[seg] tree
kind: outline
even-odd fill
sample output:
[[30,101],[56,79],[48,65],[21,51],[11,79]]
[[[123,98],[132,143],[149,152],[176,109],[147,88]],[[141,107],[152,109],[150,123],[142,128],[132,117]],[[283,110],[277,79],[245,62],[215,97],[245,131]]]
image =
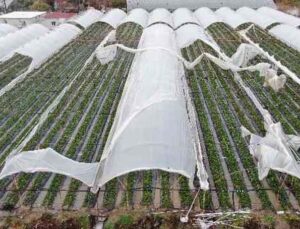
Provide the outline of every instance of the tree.
[[50,5],[49,5],[45,2],[42,0],[38,0],[34,2],[31,7],[32,10],[41,11],[46,11],[50,9]]

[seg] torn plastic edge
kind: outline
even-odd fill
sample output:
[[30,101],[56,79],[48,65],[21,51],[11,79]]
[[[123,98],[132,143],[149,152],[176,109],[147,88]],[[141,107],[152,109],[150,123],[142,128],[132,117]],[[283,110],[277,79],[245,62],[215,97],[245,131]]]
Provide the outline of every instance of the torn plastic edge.
[[283,65],[280,61],[276,60],[274,56],[272,56],[266,51],[262,48],[261,49],[260,45],[252,41],[247,35],[248,31],[255,25],[253,24],[244,30],[238,31],[239,34],[248,42],[255,47],[269,60],[273,63],[279,68],[284,71],[286,75],[287,75],[298,84],[300,85],[300,80],[295,73],[290,70],[290,69]]

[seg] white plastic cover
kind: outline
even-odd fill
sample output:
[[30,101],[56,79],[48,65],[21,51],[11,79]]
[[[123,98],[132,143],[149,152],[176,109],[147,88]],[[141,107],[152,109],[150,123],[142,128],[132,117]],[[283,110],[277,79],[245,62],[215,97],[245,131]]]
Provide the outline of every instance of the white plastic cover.
[[210,9],[205,7],[201,7],[203,8],[200,8],[194,12],[195,17],[196,17],[201,24],[205,29],[211,25],[212,24],[219,22],[223,22],[223,20],[216,14]]
[[152,10],[159,7],[174,10],[179,8],[184,7],[191,9],[196,9],[200,7],[207,7],[216,9],[225,6],[235,9],[244,6],[248,6],[252,8],[258,8],[263,6],[267,6],[275,8],[276,6],[272,0],[127,0],[127,9],[139,8],[143,8],[147,10]]
[[278,22],[288,24],[293,26],[296,27],[300,26],[300,18],[292,15],[290,15],[281,11],[267,7],[262,7],[257,10],[260,14],[266,15],[274,19]]
[[241,25],[248,22],[251,22],[240,15],[238,14],[233,10],[227,7],[223,7],[214,12],[219,16],[219,17],[223,19],[223,21],[229,25],[233,28],[236,28]]
[[149,16],[148,22],[148,26],[149,26],[156,23],[160,22],[161,23],[165,23],[171,26],[172,27],[174,27],[172,18],[172,14],[167,10],[162,8],[159,8],[152,11]]
[[269,33],[273,35],[277,38],[285,43],[291,47],[299,51],[300,53],[300,30],[295,27],[288,25],[280,24],[282,25],[278,25],[269,30]]
[[106,23],[110,25],[114,28],[116,28],[122,20],[126,17],[126,13],[123,11],[119,9],[112,9],[102,17],[99,21]]
[[29,68],[31,70],[38,67],[45,61],[59,50],[77,36],[81,31],[80,29],[73,25],[65,23],[67,24],[62,24],[58,26],[53,30],[45,34],[44,35],[29,42],[20,48],[16,50],[9,55],[5,56],[4,60],[10,58],[13,54],[18,53],[32,58],[32,62]]
[[104,14],[100,11],[96,10],[92,8],[82,13],[82,14],[75,18],[70,20],[72,23],[72,21],[76,23],[77,23],[85,28],[86,28],[92,24],[100,20],[103,15]]
[[86,163],[78,162],[74,160],[67,158],[50,148],[40,150],[26,151],[15,155],[11,155],[6,161],[6,163],[0,175],[0,179],[13,174],[21,172],[33,173],[36,172],[51,172],[66,175],[79,180],[89,186],[92,186],[96,175],[98,163]]
[[186,8],[180,8],[176,10],[175,10],[172,15],[173,17],[174,28],[177,28],[187,23],[199,25],[199,23],[190,10]]
[[120,24],[120,25],[128,22],[132,22],[137,24],[143,27],[144,29],[147,25],[149,13],[146,10],[142,9],[135,9],[131,11],[130,12],[126,18],[124,18]]
[[[286,135],[284,132],[280,123],[272,123],[265,122],[266,135],[263,137],[254,134],[250,134],[250,139],[249,148],[250,152],[258,161],[257,165],[258,169],[259,179],[261,180],[265,178],[268,174],[270,169],[276,170],[300,178],[300,171],[299,156],[297,152],[300,146],[300,137],[293,135]],[[245,136],[249,135],[248,131],[244,133]]]
[[266,28],[271,25],[278,22],[276,20],[265,15],[260,14],[260,13],[253,9],[247,7],[243,7],[239,9],[238,8],[237,13],[243,17],[247,20],[265,29]]
[[17,28],[11,25],[3,23],[1,23],[0,26],[0,37],[4,36],[10,33],[17,31]]
[[[190,178],[190,185],[194,177],[197,160],[197,154],[193,140],[192,132],[186,107],[186,101],[183,91],[183,87],[182,78],[184,73],[182,66],[176,57],[168,54],[165,50],[149,50],[136,54],[117,112],[115,119],[100,162],[99,176],[99,181],[96,185],[101,186],[110,180],[114,178],[132,171],[154,169],[158,169],[181,174]],[[144,30],[140,43],[139,48],[148,48],[159,47],[171,50],[176,53],[178,52],[175,34],[171,28],[162,24],[156,24]],[[207,175],[203,165],[201,171],[203,175],[199,177],[202,188],[208,188]]]
[[33,24],[28,26],[13,33],[8,34],[5,36],[0,38],[0,60],[11,52],[20,47],[26,43],[34,39],[43,35],[49,31],[47,28],[39,24]]

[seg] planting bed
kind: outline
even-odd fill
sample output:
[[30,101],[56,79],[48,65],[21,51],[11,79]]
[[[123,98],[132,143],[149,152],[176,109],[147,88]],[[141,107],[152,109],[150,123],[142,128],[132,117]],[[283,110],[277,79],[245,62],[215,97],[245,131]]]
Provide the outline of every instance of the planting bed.
[[300,67],[299,62],[300,56],[300,52],[292,48],[283,42],[279,40],[273,36],[265,30],[257,26],[253,26],[247,33],[247,36],[254,42],[260,45],[260,47],[264,49],[266,51],[272,56],[274,56],[276,60],[280,61],[283,65],[287,67],[292,71],[298,76],[300,75]]
[[0,89],[4,87],[21,74],[25,72],[28,68],[32,60],[30,57],[24,56],[20,54],[15,54],[14,56],[3,62],[0,62]]
[[[85,64],[100,43],[114,29],[104,22],[96,22],[89,27],[78,37],[63,48],[39,68],[35,70],[11,90],[0,97],[0,162],[2,166],[6,158],[24,139],[37,124],[42,114],[57,97],[67,85],[71,85],[54,109],[22,150],[31,150],[52,148],[62,155],[81,162],[96,162],[100,161],[133,60],[135,55],[118,49],[115,60],[103,66],[95,56],[86,66]],[[218,210],[251,209],[258,210],[299,210],[300,192],[300,181],[290,176],[283,177],[280,173],[271,171],[266,179],[259,181],[256,164],[248,149],[248,138],[243,138],[240,127],[244,126],[253,133],[263,136],[265,133],[263,117],[238,81],[234,77],[234,72],[223,70],[206,58],[192,70],[184,70],[197,115],[197,126],[206,169],[209,175],[210,191],[201,191],[193,209]],[[62,209],[100,208],[104,210],[111,210],[115,208],[132,207],[189,209],[197,190],[191,190],[186,177],[176,174],[155,170],[133,172],[111,180],[97,194],[93,194],[86,185],[77,180],[61,175],[50,173],[23,173],[0,180],[0,204],[3,209],[9,209],[21,206]],[[263,79],[256,73],[244,71],[239,73],[245,85],[249,87],[259,101],[271,114],[275,121],[281,122],[286,134],[299,134],[300,124],[300,93],[299,86],[289,78],[284,88],[277,93],[270,88],[263,87]],[[300,70],[297,62],[300,58],[299,53],[272,37],[265,30],[255,27],[248,32],[248,36],[299,76]],[[219,22],[208,26],[207,31],[228,57],[233,56],[240,44],[246,43],[233,28],[224,23]],[[30,58],[17,54],[10,59],[0,64],[0,89],[26,70],[31,62]],[[139,25],[129,21],[117,27],[116,42],[135,49],[138,45],[144,29]],[[181,50],[182,56],[191,62],[204,52],[217,56],[216,52],[204,42],[198,40],[189,46]],[[250,62],[253,64],[264,61],[263,57],[259,56]],[[194,183],[197,187],[199,181],[195,178]]]

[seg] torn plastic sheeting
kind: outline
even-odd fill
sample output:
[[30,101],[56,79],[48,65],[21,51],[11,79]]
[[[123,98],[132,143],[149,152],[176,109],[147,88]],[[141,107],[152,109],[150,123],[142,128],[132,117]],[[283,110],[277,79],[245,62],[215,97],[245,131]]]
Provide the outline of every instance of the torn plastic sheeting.
[[79,180],[84,183],[88,186],[92,186],[95,179],[98,165],[98,163],[86,163],[78,162],[74,160],[67,158],[50,148],[45,149],[30,151],[26,151],[10,156],[6,161],[5,165],[0,174],[0,179],[4,178],[11,175],[22,172],[30,173],[39,172],[51,172],[60,174],[68,176]]
[[283,12],[278,10],[267,7],[262,7],[257,10],[257,11],[263,15],[266,15],[274,19],[278,22],[287,24],[295,27],[299,27],[300,25],[300,18]]
[[[299,155],[297,155],[297,151],[300,146],[300,137],[293,135],[286,135],[283,131],[282,127],[280,123],[265,123],[267,134],[263,137],[254,134],[250,134],[250,139],[249,148],[251,154],[258,160],[258,165],[257,163],[259,178],[260,180],[264,179],[268,174],[270,169],[276,170],[300,178],[300,172]],[[246,133],[243,135],[248,136],[249,134]]]
[[216,14],[221,18],[222,18],[225,23],[229,25],[234,29],[241,25],[248,22],[251,22],[240,15],[238,14],[233,10],[227,7],[222,7],[215,11]]
[[263,28],[264,29],[273,24],[277,22],[276,20],[265,15],[260,14],[260,13],[253,9],[247,7],[243,7],[239,9],[238,8],[237,13],[246,19],[259,26]]
[[260,45],[254,42],[247,36],[247,32],[254,26],[252,25],[247,28],[247,29],[240,31],[239,32],[239,33],[245,40],[256,48],[269,60],[273,63],[280,69],[288,76],[298,84],[300,85],[300,80],[294,72],[293,72],[285,66],[279,61],[277,60],[266,51],[262,48],[261,49]]
[[205,7],[201,8],[200,8],[194,12],[194,14],[197,19],[200,23],[205,29],[211,25],[218,22],[223,22],[223,20],[216,14],[210,9]]
[[100,20],[103,15],[104,14],[100,11],[96,10],[94,8],[90,9],[89,9],[74,19],[69,20],[74,22],[77,23],[85,28],[89,27],[92,24]]
[[149,14],[148,23],[147,27],[148,26],[158,23],[163,23],[167,24],[171,27],[174,28],[173,20],[172,18],[172,14],[167,10],[163,8],[159,8],[154,10]]
[[145,28],[147,25],[149,14],[146,10],[138,8],[130,11],[127,17],[125,17],[122,21],[119,26],[128,22],[132,22],[137,24]]
[[[203,53],[192,62],[185,60],[182,56],[175,52],[171,50],[164,47],[154,47],[138,49],[129,48],[121,44],[115,44],[110,46],[102,47],[96,50],[96,55],[98,59],[102,64],[106,64],[113,60],[117,53],[117,47],[125,51],[132,53],[137,53],[149,51],[164,51],[177,58],[182,62],[187,69],[193,69],[196,65],[200,63],[204,57],[208,58],[217,65],[221,68],[225,70],[230,70],[234,72],[247,71],[259,71],[260,76],[265,78],[264,86],[270,86],[273,90],[277,92],[284,87],[286,80],[286,76],[282,75],[278,76],[276,71],[272,69],[270,64],[266,63],[260,63],[251,66],[247,66],[248,61],[255,57],[259,53],[256,48],[248,44],[243,44],[238,48],[237,53],[233,55],[231,59],[225,56],[221,59],[212,55],[209,53]],[[237,59],[240,58],[241,60]]]
[[300,53],[300,29],[294,27],[290,25],[277,25],[269,30],[268,32],[280,40],[285,43],[292,48],[293,48],[299,51]]
[[102,18],[98,21],[106,23],[113,27],[113,28],[117,28],[117,27],[120,23],[126,16],[126,13],[123,11],[119,9],[112,9],[102,17]]
[[34,39],[43,35],[49,31],[47,28],[39,24],[33,24],[24,28],[12,33],[7,34],[7,35],[0,38],[0,62],[2,61],[1,59],[8,55],[16,49],[20,47],[26,43]]

